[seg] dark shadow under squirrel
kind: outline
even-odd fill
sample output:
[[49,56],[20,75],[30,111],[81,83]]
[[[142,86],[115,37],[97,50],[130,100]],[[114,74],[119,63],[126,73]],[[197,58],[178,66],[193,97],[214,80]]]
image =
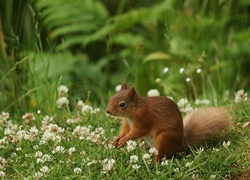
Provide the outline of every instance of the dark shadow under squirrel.
[[206,140],[213,138],[218,135],[229,130],[232,124],[231,118],[226,110],[227,109],[217,107],[201,108],[193,111],[182,120],[182,115],[176,103],[170,99],[162,96],[148,97],[143,97],[139,96],[134,87],[128,88],[126,83],[123,83],[119,92],[110,98],[106,111],[108,114],[119,117],[122,117],[122,127],[118,136],[114,138],[112,144],[119,148],[125,145],[128,140],[143,139],[148,146],[153,146],[158,150],[158,154],[154,156],[156,161],[160,161],[165,155],[168,159],[179,152],[188,150],[191,147],[201,145]]

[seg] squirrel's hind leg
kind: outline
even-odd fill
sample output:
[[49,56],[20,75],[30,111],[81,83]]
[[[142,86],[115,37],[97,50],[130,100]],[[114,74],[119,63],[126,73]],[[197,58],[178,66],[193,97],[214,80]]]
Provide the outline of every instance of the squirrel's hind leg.
[[171,158],[174,154],[182,150],[183,148],[182,138],[181,136],[179,137],[175,134],[165,133],[167,132],[160,132],[155,138],[154,143],[154,147],[158,150],[158,154],[156,155],[155,156],[155,160],[158,162],[160,162],[163,157]]

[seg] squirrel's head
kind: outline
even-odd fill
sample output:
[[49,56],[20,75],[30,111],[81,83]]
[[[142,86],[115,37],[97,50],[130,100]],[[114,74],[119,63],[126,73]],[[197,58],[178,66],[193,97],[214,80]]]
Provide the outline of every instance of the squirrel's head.
[[132,114],[133,108],[135,107],[138,97],[137,93],[134,87],[128,88],[126,83],[123,83],[120,90],[116,94],[111,97],[108,103],[108,105],[106,109],[106,112],[111,115],[119,117],[126,117],[130,118]]

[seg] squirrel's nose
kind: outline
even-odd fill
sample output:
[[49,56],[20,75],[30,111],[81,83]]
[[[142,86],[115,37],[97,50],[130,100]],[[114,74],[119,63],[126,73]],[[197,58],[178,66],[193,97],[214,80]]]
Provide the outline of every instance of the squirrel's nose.
[[106,109],[106,111],[109,115],[111,111],[108,109]]

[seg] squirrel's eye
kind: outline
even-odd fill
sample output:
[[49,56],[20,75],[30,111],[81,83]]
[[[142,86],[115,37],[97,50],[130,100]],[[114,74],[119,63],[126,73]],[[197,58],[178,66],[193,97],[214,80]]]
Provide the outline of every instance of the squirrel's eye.
[[124,109],[126,105],[127,104],[123,101],[119,102],[119,107],[120,109]]

